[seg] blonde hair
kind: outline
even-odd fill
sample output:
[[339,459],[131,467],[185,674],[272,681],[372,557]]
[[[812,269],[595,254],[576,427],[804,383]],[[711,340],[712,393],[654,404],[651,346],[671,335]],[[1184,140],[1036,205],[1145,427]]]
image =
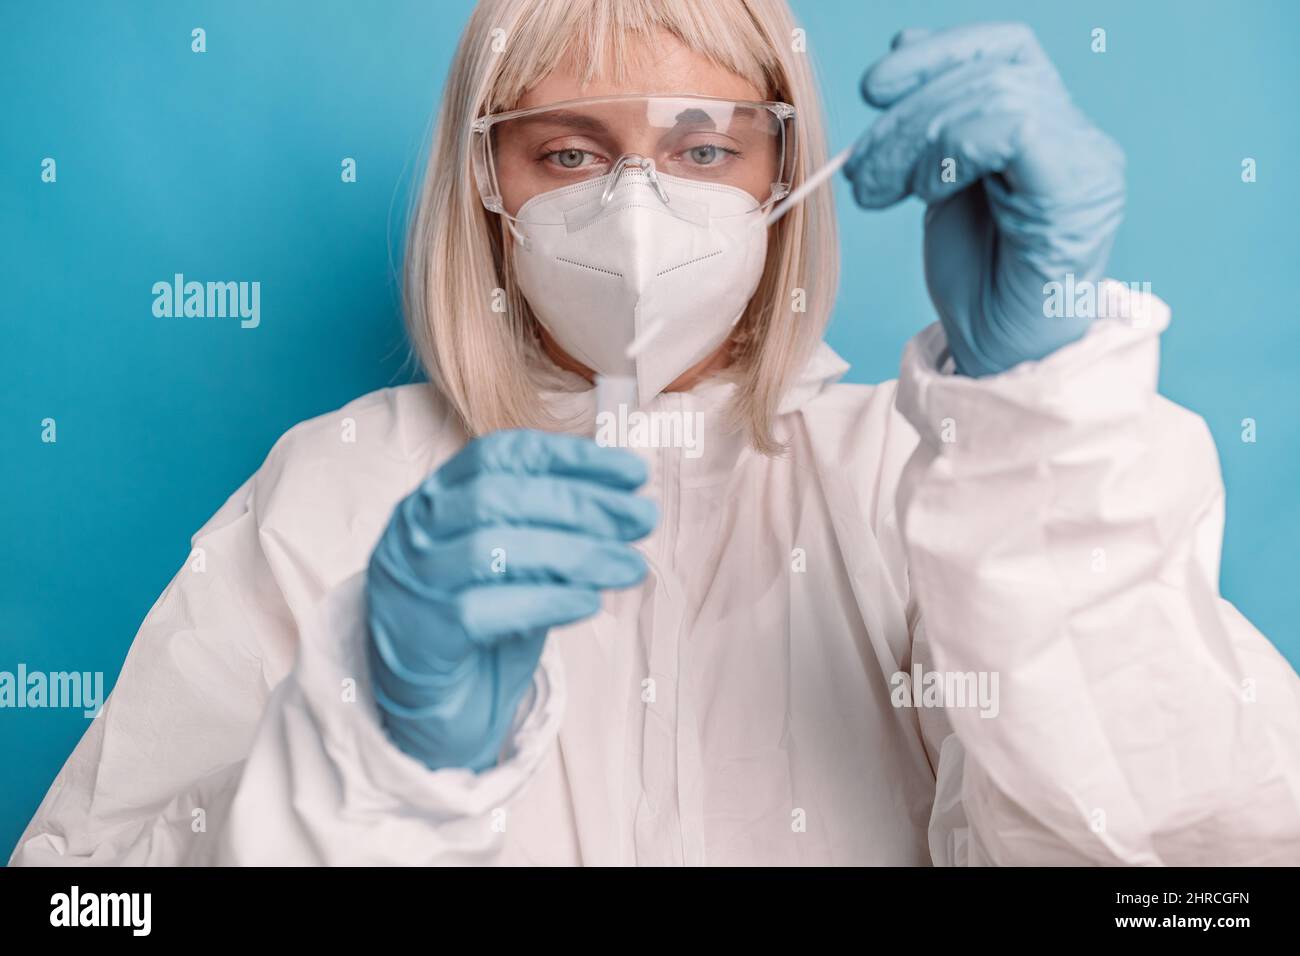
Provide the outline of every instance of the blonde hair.
[[[463,33],[448,78],[425,177],[412,214],[405,256],[403,293],[407,326],[413,350],[469,435],[516,427],[558,428],[539,399],[540,383],[535,373],[536,321],[511,276],[508,240],[499,216],[483,208],[472,173],[471,123],[478,116],[509,109],[566,57],[587,67],[584,82],[600,76],[627,82],[630,55],[629,38],[666,31],[692,50],[764,91],[767,99],[788,101],[796,108],[794,184],[826,161],[820,102],[806,53],[793,50],[796,24],[783,0],[481,0]],[[839,277],[833,203],[825,189],[818,190],[773,227],[764,274],[734,336],[733,373],[739,385],[730,411],[759,451],[771,455],[781,450],[771,431],[781,396],[799,374],[825,330]],[[505,289],[507,313],[493,310],[496,289]]]

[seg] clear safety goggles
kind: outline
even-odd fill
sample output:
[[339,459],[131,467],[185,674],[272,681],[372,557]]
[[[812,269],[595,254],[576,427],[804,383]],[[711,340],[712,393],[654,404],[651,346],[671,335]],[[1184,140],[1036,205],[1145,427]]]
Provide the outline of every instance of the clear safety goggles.
[[794,106],[778,102],[749,102],[699,96],[621,95],[574,100],[480,117],[472,124],[474,172],[484,207],[518,222],[550,223],[557,215],[544,204],[528,205],[534,198],[568,187],[596,192],[592,181],[604,181],[599,199],[608,203],[623,171],[637,169],[663,202],[671,205],[671,189],[659,180],[660,174],[693,182],[732,187],[749,193],[762,209],[784,197],[790,190],[794,161]]

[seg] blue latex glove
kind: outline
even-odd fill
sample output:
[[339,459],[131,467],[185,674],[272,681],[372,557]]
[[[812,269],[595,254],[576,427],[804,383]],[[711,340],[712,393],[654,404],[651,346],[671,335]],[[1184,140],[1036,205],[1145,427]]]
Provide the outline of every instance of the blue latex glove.
[[[845,170],[859,205],[883,209],[913,194],[927,203],[924,250],[927,284],[959,371],[974,377],[1001,372],[1025,360],[1039,359],[1084,335],[1091,317],[1046,317],[1044,285],[1073,273],[1076,283],[1100,281],[1125,204],[1123,151],[1075,109],[1059,77],[1028,27],[1018,24],[977,24],[934,33],[906,29],[893,40],[892,51],[869,68],[862,81],[863,97],[885,111],[857,144]],[[945,167],[956,174],[956,182],[944,182]]]
[[586,618],[599,610],[601,588],[625,588],[640,582],[647,572],[644,558],[627,543],[649,534],[658,520],[653,501],[632,493],[646,480],[646,465],[630,451],[599,446],[589,439],[537,431],[508,431],[473,440],[398,505],[371,558],[367,583],[370,663],[375,695],[386,731],[399,748],[432,768],[464,767],[479,771],[493,766],[540,657],[548,629]]

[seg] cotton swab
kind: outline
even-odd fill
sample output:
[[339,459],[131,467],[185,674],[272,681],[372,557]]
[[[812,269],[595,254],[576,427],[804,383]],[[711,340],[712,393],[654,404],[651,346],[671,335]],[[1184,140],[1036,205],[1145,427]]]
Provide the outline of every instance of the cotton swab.
[[810,193],[828,179],[846,163],[852,154],[853,147],[849,146],[837,154],[826,164],[811,175],[799,186],[773,208],[764,221],[764,226],[770,226],[779,220],[792,208],[801,201]]
[[[600,413],[610,412],[616,415],[620,404],[632,409],[637,403],[636,377],[632,376],[606,375],[597,374],[595,378],[598,423]],[[625,357],[631,360],[637,357],[663,329],[665,320],[661,319],[645,328],[625,349]]]

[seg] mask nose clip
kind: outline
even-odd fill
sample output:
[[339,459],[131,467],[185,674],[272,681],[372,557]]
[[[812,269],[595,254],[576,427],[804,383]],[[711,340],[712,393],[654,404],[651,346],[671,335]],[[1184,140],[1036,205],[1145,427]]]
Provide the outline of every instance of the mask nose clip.
[[669,205],[669,199],[657,177],[654,160],[637,154],[625,154],[616,161],[614,167],[608,175],[606,185],[601,197],[600,203],[601,207],[607,205],[613,194],[623,170],[629,167],[640,169],[654,188],[659,198],[665,205]]

